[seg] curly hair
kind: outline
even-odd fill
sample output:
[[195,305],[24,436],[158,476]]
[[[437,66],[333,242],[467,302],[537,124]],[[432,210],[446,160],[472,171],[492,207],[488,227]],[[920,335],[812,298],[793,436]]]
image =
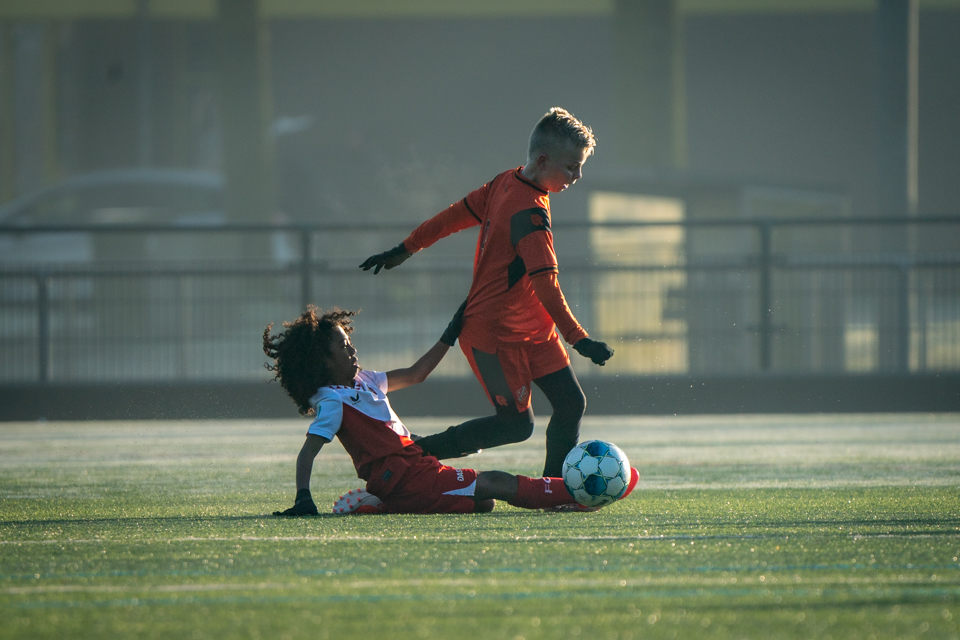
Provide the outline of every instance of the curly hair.
[[326,313],[310,304],[297,320],[283,323],[285,330],[277,335],[271,335],[272,323],[265,328],[263,335],[263,351],[275,364],[265,363],[265,368],[276,374],[274,379],[279,381],[283,389],[296,402],[300,415],[310,415],[314,412],[308,401],[320,387],[331,383],[328,368],[329,347],[335,329],[339,326],[348,334],[353,331],[350,318],[356,315],[358,311],[345,311],[335,307]]
[[528,159],[532,161],[542,152],[552,153],[558,145],[568,144],[577,149],[588,149],[588,154],[592,154],[596,145],[596,139],[590,127],[584,124],[568,111],[559,107],[553,107],[538,121],[531,133],[528,150]]

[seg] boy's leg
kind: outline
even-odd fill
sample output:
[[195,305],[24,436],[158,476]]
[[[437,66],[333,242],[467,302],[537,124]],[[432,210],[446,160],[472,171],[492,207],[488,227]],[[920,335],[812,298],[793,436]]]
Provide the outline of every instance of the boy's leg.
[[561,369],[533,380],[550,402],[553,412],[546,431],[546,455],[543,473],[543,477],[558,477],[562,475],[562,466],[566,455],[578,444],[580,423],[585,411],[586,398],[570,364]]
[[530,405],[530,381],[520,350],[515,353],[506,349],[494,354],[484,352],[463,343],[461,345],[476,376],[483,386],[496,411],[496,415],[476,419],[451,427],[444,432],[419,439],[417,443],[428,454],[441,459],[455,458],[474,453],[481,449],[494,447],[526,440],[533,434],[533,414]]
[[574,499],[566,489],[561,478],[532,478],[499,471],[487,471],[478,473],[474,498],[476,500],[491,499],[502,499],[514,506],[530,509],[544,509],[574,503]]
[[423,437],[416,441],[426,454],[441,459],[458,458],[475,453],[482,449],[523,441],[529,438],[533,430],[533,415],[531,409],[519,414],[513,407],[498,407],[496,415],[470,420],[459,425],[452,426],[440,433]]

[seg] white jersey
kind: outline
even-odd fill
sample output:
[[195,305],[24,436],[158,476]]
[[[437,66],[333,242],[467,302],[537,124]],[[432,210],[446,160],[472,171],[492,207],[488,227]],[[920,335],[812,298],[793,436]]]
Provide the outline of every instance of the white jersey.
[[360,477],[367,481],[371,463],[395,453],[413,443],[409,431],[394,412],[386,395],[388,385],[386,373],[373,371],[359,371],[352,386],[331,385],[319,388],[309,402],[317,413],[307,432],[321,437],[329,441],[336,435],[352,459]]

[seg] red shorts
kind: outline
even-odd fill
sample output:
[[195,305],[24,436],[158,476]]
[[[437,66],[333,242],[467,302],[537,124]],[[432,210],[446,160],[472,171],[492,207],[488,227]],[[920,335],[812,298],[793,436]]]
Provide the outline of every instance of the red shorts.
[[420,514],[443,513],[472,513],[475,508],[474,496],[478,472],[472,469],[456,469],[442,464],[433,456],[423,456],[416,459],[386,496],[379,495],[389,513],[409,513]]
[[525,412],[530,406],[532,381],[570,366],[570,359],[555,330],[546,341],[537,343],[529,342],[501,343],[493,354],[479,350],[461,336],[460,345],[475,375],[480,382],[492,404],[496,406],[508,406],[512,402],[519,412]]

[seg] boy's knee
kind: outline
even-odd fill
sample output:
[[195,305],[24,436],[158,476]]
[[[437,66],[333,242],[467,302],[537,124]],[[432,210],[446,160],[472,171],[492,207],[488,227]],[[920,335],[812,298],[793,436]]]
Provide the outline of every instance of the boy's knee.
[[576,396],[577,404],[577,410],[581,416],[585,413],[587,402],[586,396],[582,391]]
[[552,407],[555,413],[560,413],[565,416],[578,419],[584,415],[586,407],[586,397],[582,390],[576,389],[578,391],[564,395],[562,399],[554,405]]
[[501,432],[509,436],[512,442],[518,442],[526,440],[532,436],[534,428],[533,418],[530,411],[529,412],[508,414],[505,412],[496,414],[500,425]]

